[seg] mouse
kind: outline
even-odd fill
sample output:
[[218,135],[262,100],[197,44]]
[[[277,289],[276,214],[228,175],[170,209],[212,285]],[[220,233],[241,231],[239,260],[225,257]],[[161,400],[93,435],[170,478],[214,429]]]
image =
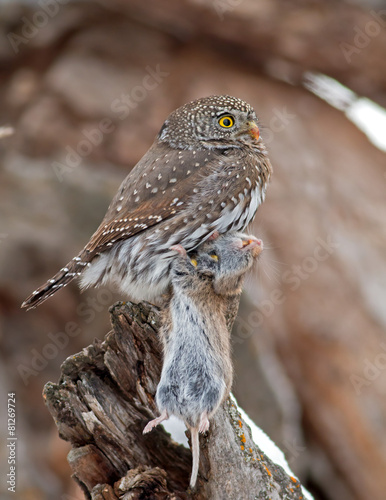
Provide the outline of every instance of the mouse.
[[191,434],[191,443],[193,460],[190,487],[194,488],[197,480],[199,463],[199,434],[208,431],[210,425],[209,421],[224,400],[228,397],[233,382],[233,371],[231,359],[230,336],[225,317],[230,296],[240,294],[247,271],[251,268],[263,249],[262,241],[253,236],[242,233],[227,233],[205,243],[192,253],[188,253],[181,245],[175,245],[170,248],[177,253],[171,264],[171,286],[164,304],[160,332],[163,345],[163,367],[155,398],[160,416],[150,421],[143,430],[144,435],[173,415],[184,421]]

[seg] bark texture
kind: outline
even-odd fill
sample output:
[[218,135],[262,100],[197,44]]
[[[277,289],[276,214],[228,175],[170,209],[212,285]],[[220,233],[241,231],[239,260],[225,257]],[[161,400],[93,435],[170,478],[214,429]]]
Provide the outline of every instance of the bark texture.
[[63,363],[59,384],[47,383],[44,390],[46,403],[56,423],[61,437],[73,444],[68,458],[74,477],[84,491],[86,497],[94,500],[143,499],[192,499],[231,500],[262,498],[300,500],[303,496],[300,484],[294,477],[289,477],[282,468],[271,461],[252,440],[250,429],[242,419],[230,396],[213,418],[209,433],[201,437],[200,470],[196,491],[187,490],[191,465],[191,455],[189,449],[175,443],[161,426],[144,436],[141,432],[148,420],[156,416],[154,397],[162,366],[158,336],[159,318],[157,308],[147,303],[119,303],[110,308],[113,328],[104,341],[97,341]]

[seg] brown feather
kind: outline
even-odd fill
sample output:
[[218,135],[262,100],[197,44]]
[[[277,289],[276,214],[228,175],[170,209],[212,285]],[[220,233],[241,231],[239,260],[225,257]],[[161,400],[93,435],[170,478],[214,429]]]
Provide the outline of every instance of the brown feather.
[[[85,248],[87,251],[95,254],[103,251],[114,243],[131,237],[179,213],[184,210],[202,178],[210,175],[214,167],[218,167],[218,154],[204,150],[194,152],[190,150],[183,151],[170,149],[161,143],[155,143],[125,179],[110,205],[105,217]],[[139,195],[139,202],[135,201]],[[156,188],[156,193],[151,192]],[[118,207],[123,207],[118,212]],[[176,179],[175,183],[170,181]],[[157,178],[161,175],[161,179]]]

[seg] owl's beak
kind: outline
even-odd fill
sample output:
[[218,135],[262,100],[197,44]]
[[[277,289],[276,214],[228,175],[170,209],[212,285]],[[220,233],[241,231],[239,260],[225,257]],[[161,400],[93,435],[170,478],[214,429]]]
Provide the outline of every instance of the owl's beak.
[[247,123],[247,125],[249,134],[257,141],[259,140],[259,136],[260,134],[259,129],[257,125],[254,121],[251,121]]

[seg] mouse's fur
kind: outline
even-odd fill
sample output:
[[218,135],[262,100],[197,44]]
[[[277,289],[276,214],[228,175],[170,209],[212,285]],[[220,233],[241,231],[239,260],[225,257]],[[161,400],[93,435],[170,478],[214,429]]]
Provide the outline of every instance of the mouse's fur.
[[181,246],[173,247],[178,253],[172,264],[171,273],[172,288],[164,311],[161,332],[164,350],[164,362],[160,382],[157,389],[156,400],[161,416],[148,423],[143,432],[147,432],[173,414],[184,421],[191,431],[193,458],[193,466],[190,486],[194,486],[197,478],[199,449],[198,432],[205,432],[209,427],[209,419],[228,395],[232,384],[232,366],[230,352],[230,337],[227,327],[225,317],[229,296],[241,293],[242,284],[246,271],[252,267],[254,260],[262,249],[262,242],[253,237],[238,233],[230,233],[202,245],[194,255],[187,255]]

